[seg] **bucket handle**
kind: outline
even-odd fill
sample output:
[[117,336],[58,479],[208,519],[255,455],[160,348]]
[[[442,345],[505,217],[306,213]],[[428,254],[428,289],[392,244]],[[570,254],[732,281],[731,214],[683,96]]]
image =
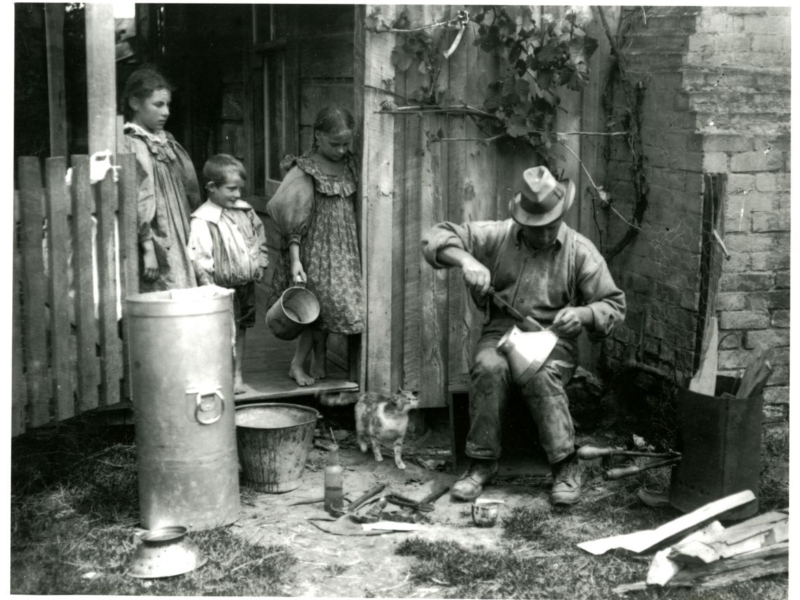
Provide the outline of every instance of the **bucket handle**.
[[199,423],[203,425],[209,425],[217,422],[223,415],[225,406],[224,397],[221,391],[221,387],[217,386],[215,390],[211,392],[203,392],[193,388],[186,391],[186,395],[194,395],[196,399],[195,404],[194,416]]

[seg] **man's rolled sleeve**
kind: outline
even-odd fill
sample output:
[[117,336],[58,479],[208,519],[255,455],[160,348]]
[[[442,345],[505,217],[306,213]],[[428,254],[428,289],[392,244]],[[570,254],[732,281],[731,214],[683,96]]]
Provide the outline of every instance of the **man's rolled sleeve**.
[[466,251],[465,245],[461,237],[456,233],[456,229],[463,229],[463,227],[451,223],[445,222],[434,226],[423,236],[422,243],[422,250],[424,258],[433,268],[438,269],[446,268],[448,265],[443,264],[438,261],[437,257],[439,250],[449,247],[455,247]]
[[440,249],[451,247],[462,249],[483,264],[488,266],[492,263],[499,248],[511,228],[510,221],[482,221],[462,224],[456,224],[449,222],[443,222],[433,226],[422,238],[422,250],[425,260],[433,267],[437,269],[445,268],[450,265],[440,263],[437,258]]
[[595,268],[584,277],[580,284],[580,288],[588,308],[592,310],[594,325],[588,329],[589,336],[594,342],[607,338],[615,328],[623,323],[626,310],[626,302],[624,293],[616,286],[605,262],[605,260],[595,265]]

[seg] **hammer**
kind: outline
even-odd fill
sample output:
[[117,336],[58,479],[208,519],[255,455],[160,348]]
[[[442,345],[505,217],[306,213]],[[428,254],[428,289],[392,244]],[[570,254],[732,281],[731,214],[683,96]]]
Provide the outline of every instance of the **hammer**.
[[382,518],[387,521],[413,523],[417,523],[421,521],[423,517],[423,513],[419,511],[417,507],[426,504],[432,504],[451,489],[449,486],[443,486],[430,494],[417,503],[416,507],[408,507],[399,512],[386,514],[382,515]]
[[658,467],[669,466],[673,466],[682,460],[680,456],[673,456],[672,458],[657,460],[649,462],[641,466],[633,465],[627,467],[613,468],[608,470],[603,473],[603,480],[615,480],[637,474],[643,471]]

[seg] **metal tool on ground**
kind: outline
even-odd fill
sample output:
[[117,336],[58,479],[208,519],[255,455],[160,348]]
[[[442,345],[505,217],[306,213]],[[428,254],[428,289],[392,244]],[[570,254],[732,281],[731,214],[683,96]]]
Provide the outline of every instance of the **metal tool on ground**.
[[631,465],[626,467],[614,468],[608,470],[603,473],[603,480],[615,480],[634,475],[653,468],[668,466],[673,466],[681,461],[681,456],[676,456],[671,458],[652,461],[640,466],[636,465]]
[[493,288],[490,288],[489,293],[496,302],[507,310],[513,318],[522,322],[523,324],[522,331],[531,332],[537,332],[547,330],[537,320],[530,316],[525,316],[499,296]]
[[[382,518],[387,521],[415,523],[420,522],[424,517],[424,512],[430,512],[434,510],[433,506],[436,501],[450,490],[450,486],[442,486],[418,502],[416,506],[409,506],[397,513],[384,514]],[[424,510],[423,507],[430,507],[430,510]]]
[[385,532],[377,531],[364,531],[362,527],[365,517],[355,514],[358,509],[383,491],[386,487],[386,483],[378,483],[368,490],[368,491],[348,505],[347,509],[335,520],[327,519],[308,519],[309,522],[321,530],[331,534],[348,536],[361,535],[379,535]]
[[674,458],[681,455],[676,452],[657,453],[641,451],[630,451],[607,447],[603,448],[589,445],[580,447],[577,451],[577,454],[580,459],[587,460],[612,456],[646,456],[652,458]]

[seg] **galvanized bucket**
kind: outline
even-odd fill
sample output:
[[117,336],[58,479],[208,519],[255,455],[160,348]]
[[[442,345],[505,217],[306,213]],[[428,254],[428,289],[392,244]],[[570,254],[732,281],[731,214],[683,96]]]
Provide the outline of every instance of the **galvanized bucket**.
[[[739,379],[725,376],[717,376],[715,397],[680,388],[677,398],[678,450],[682,451],[682,460],[671,472],[670,503],[676,508],[685,512],[692,511],[708,503],[744,490],[750,490],[758,496],[760,484],[760,452],[763,409],[763,396],[734,399],[720,397],[725,391],[735,395]],[[726,513],[724,519],[742,519],[755,515],[758,510],[758,499]]]
[[296,489],[301,485],[305,463],[312,444],[314,431],[319,414],[315,409],[298,405],[277,403],[260,403],[236,407],[236,419],[238,447],[244,478],[247,485],[259,491],[271,493],[282,493]]
[[180,525],[192,530],[204,530],[231,523],[238,518],[240,504],[233,393],[233,355],[235,327],[232,312],[232,291],[214,286],[140,294],[127,297],[126,308],[130,324],[130,367],[134,412],[141,526],[148,530]]

